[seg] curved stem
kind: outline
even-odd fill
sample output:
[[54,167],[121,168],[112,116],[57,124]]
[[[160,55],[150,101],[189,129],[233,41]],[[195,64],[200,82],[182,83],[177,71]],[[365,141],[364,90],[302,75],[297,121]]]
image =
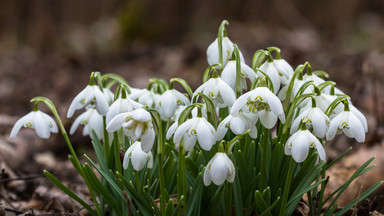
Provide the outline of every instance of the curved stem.
[[283,193],[283,198],[281,204],[280,212],[279,216],[283,216],[285,213],[286,208],[286,204],[287,202],[290,189],[292,178],[294,167],[294,160],[290,157],[289,156],[290,163],[288,172],[286,182]]

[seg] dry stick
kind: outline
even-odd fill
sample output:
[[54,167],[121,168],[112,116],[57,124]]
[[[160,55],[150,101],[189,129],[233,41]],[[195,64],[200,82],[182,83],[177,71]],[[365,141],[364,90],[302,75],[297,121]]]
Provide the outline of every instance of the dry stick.
[[46,176],[43,174],[37,174],[35,175],[28,176],[22,177],[10,178],[4,179],[0,179],[0,183],[4,183],[13,181],[26,180],[31,180],[37,178]]
[[360,189],[358,193],[358,195],[356,199],[356,203],[351,214],[351,216],[356,215],[357,211],[357,206],[359,203],[359,201],[361,194],[362,191],[365,183],[365,181],[361,184]]

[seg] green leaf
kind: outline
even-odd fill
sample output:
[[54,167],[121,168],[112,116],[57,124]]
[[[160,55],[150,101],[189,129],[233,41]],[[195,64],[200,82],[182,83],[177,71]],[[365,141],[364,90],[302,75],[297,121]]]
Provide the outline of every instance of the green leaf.
[[383,184],[383,181],[380,181],[372,186],[361,194],[357,202],[357,198],[356,198],[353,200],[340,211],[338,212],[337,213],[335,216],[340,216],[342,215],[350,209],[359,202],[361,202],[363,200],[373,192],[379,187]]
[[259,49],[261,50],[258,50],[254,53],[252,61],[252,69],[255,70],[255,69],[260,67],[265,60],[266,58],[266,50],[265,50]]
[[202,192],[204,187],[203,184],[203,176],[200,172],[196,179],[195,183],[192,188],[194,188],[193,189],[187,204],[188,208],[186,209],[184,209],[184,214],[187,216],[193,215],[192,216],[196,215],[200,215],[200,207]]
[[190,97],[194,96],[193,95],[193,92],[188,84],[184,79],[178,78],[172,78],[170,81],[171,86],[175,81],[181,84],[185,90],[186,90]]
[[49,179],[59,188],[69,196],[73,199],[75,200],[85,208],[93,215],[96,216],[97,214],[92,208],[79,197],[63,184],[54,176],[48,171],[46,170],[44,170],[44,175]]
[[[87,177],[87,178],[92,186],[92,187],[99,195],[103,196],[108,204],[112,209],[112,210],[116,212],[117,215],[121,215],[122,213],[121,209],[120,209],[119,205],[116,200],[111,194],[101,183],[97,177],[93,172],[91,168],[88,164],[86,164],[82,167],[84,167],[84,172]],[[121,196],[124,201],[124,198],[121,194]]]
[[271,205],[261,214],[259,216],[271,215],[271,212],[274,208],[279,202],[280,201],[280,197],[277,197],[277,198],[273,204]]
[[[265,201],[260,191],[258,190],[256,190],[255,193],[255,197],[256,209],[258,209],[258,212],[263,212],[267,210],[268,208],[268,206]],[[271,215],[270,213],[266,215]]]

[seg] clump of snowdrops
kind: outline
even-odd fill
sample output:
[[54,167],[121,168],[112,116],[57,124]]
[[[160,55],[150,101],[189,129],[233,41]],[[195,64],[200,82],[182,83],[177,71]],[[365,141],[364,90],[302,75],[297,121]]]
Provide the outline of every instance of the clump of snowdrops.
[[[367,119],[352,103],[350,97],[336,88],[334,82],[323,80],[329,76],[324,71],[313,71],[311,65],[307,62],[293,69],[281,56],[280,49],[275,47],[257,50],[254,55],[251,64],[247,65],[239,48],[228,38],[225,27],[228,23],[223,21],[218,32],[218,36],[207,48],[208,67],[203,74],[203,84],[193,92],[185,80],[174,78],[168,83],[164,80],[151,78],[146,89],[131,88],[123,77],[113,74],[91,73],[88,85],[75,97],[68,110],[67,118],[71,118],[78,109],[84,112],[75,119],[70,131],[72,135],[83,124],[83,135],[91,137],[96,159],[84,155],[86,163],[80,162],[53,103],[45,97],[36,97],[31,100],[34,104],[33,111],[19,120],[11,131],[11,138],[16,136],[21,127],[34,128],[39,137],[46,138],[60,130],[70,150],[69,159],[86,184],[93,203],[87,203],[47,171],[43,172],[51,181],[94,215],[250,215],[254,213],[261,215],[291,215],[305,194],[311,215],[341,215],[371,193],[383,183],[377,183],[365,191],[348,205],[343,207],[338,206],[337,200],[353,180],[375,166],[370,164],[373,158],[364,163],[348,180],[330,195],[323,194],[328,182],[326,171],[346,154],[350,149],[332,161],[326,161],[325,144],[341,132],[359,142],[364,142],[367,129]],[[39,110],[39,103],[43,103],[50,109],[56,120]],[[176,91],[175,85],[183,86],[185,92]],[[125,151],[124,157],[120,158],[120,151]]]

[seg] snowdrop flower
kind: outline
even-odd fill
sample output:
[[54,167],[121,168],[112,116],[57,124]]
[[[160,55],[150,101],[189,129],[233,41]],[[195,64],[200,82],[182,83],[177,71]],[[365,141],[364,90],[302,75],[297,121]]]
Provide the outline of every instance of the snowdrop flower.
[[166,120],[173,116],[178,106],[182,105],[186,105],[187,107],[190,103],[189,100],[185,95],[174,89],[170,89],[166,91],[160,96],[158,103],[158,106],[159,112],[163,120]]
[[249,134],[252,138],[256,138],[257,136],[257,129],[254,121],[253,121],[240,111],[240,112],[228,115],[225,119],[222,120],[217,129],[216,138],[217,141],[221,141],[224,137],[229,127],[233,133],[237,135],[243,134],[247,129],[251,130]]
[[[332,102],[338,98],[336,95],[331,95],[322,93],[319,95],[317,95],[314,97],[316,102],[317,107],[318,107],[325,113],[329,106],[330,106]],[[331,114],[335,114],[339,113],[343,111],[343,105],[341,102],[340,104],[336,106],[336,107]],[[310,104],[309,102],[308,107]]]
[[149,151],[148,153],[144,152],[141,148],[141,142],[136,141],[128,148],[124,156],[123,163],[123,168],[127,170],[130,160],[131,160],[132,165],[135,170],[139,171],[144,168],[146,164],[148,169],[153,167],[153,156],[151,152]]
[[[181,141],[185,151],[191,151],[198,140],[201,148],[207,151],[209,151],[216,142],[215,137],[215,129],[205,118],[201,117],[193,117],[195,118],[189,119],[177,127],[175,131],[173,140],[176,145],[176,149],[178,149]],[[167,136],[170,137],[169,135],[167,132]]]
[[256,121],[258,117],[265,128],[271,129],[276,123],[278,116],[282,123],[286,122],[285,121],[285,117],[282,105],[278,97],[274,94],[266,87],[258,87],[244,94],[237,99],[231,109],[230,114],[234,115],[241,110],[245,113],[250,113],[251,115],[255,115]]
[[10,138],[15,138],[21,128],[22,127],[31,128],[35,129],[36,133],[40,138],[47,139],[49,138],[51,131],[52,133],[56,133],[58,132],[58,128],[53,118],[39,110],[35,111],[33,111],[24,116],[16,122],[16,123],[12,129],[10,136]]
[[221,108],[225,107],[229,107],[233,105],[233,104],[236,99],[235,93],[231,87],[220,78],[210,78],[208,81],[203,84],[197,89],[196,90],[194,94],[198,92],[202,93],[210,98],[215,106],[217,106]]
[[[268,75],[272,82],[275,95],[279,91],[281,83],[280,78],[279,72],[277,70],[273,61],[271,62],[266,61],[266,62],[261,65],[259,69],[267,75]],[[263,76],[265,75],[260,72],[258,72],[258,75],[262,77],[265,77]]]
[[72,117],[75,111],[79,109],[83,108],[89,105],[95,105],[95,106],[97,110],[100,114],[105,115],[107,112],[109,106],[108,101],[104,94],[103,93],[99,88],[97,85],[89,85],[77,95],[72,102],[67,113],[67,118],[68,118]]
[[[207,60],[209,65],[220,64],[219,59],[220,57],[218,39],[216,38],[214,42],[211,43],[207,49]],[[222,64],[223,68],[228,62],[230,60],[234,50],[233,44],[228,37],[223,37],[222,40],[222,60],[223,60]],[[244,59],[242,54],[239,50],[240,56],[240,60],[244,63]]]
[[278,72],[280,79],[281,83],[285,85],[289,84],[289,82],[291,79],[294,73],[294,71],[290,64],[289,63],[283,59],[274,59],[273,63],[275,67]]
[[[235,93],[236,91],[236,62],[235,60],[231,60],[226,65],[221,73],[221,79],[226,83],[232,88]],[[256,77],[256,73],[248,66],[245,63],[241,62],[240,69],[240,82],[241,88],[242,90],[247,88],[246,79],[247,78],[249,78],[252,83],[254,81]]]
[[218,152],[215,155],[209,162],[206,167],[204,173],[204,184],[205,186],[209,186],[212,182],[216,185],[218,186],[224,183],[225,179],[226,180],[231,183],[234,181],[235,177],[235,168],[233,163],[225,153]]
[[105,97],[106,98],[109,105],[113,103],[114,99],[114,95],[111,90],[107,88],[103,88],[103,93]]
[[320,108],[316,107],[312,107],[308,109],[307,109],[298,116],[293,122],[290,131],[291,135],[292,134],[297,131],[301,122],[305,123],[307,128],[313,128],[313,131],[316,136],[320,138],[324,137],[326,134],[330,125],[330,121],[329,117],[325,115],[323,111]]
[[155,94],[152,90],[144,89],[140,90],[138,90],[132,91],[132,92],[128,97],[133,100],[137,100],[139,103],[143,105],[147,105],[149,107],[154,108],[157,103],[160,96],[159,94]]
[[324,81],[325,83],[325,80],[312,73],[308,75],[308,73],[304,75],[303,78],[304,82],[311,81],[313,81],[316,86],[317,86],[323,83]]
[[87,108],[86,112],[85,112],[77,117],[73,123],[70,129],[70,134],[73,135],[80,124],[84,125],[83,132],[82,131],[83,136],[91,135],[89,136],[93,139],[97,139],[93,135],[92,130],[94,130],[96,134],[98,139],[104,139],[103,119],[102,115],[98,113],[96,109],[92,108]]
[[155,133],[154,131],[150,113],[143,108],[139,108],[131,112],[125,112],[117,115],[111,119],[106,128],[107,132],[112,132],[116,131],[123,126],[125,134],[129,137],[134,141],[141,139],[141,147],[144,152],[149,152],[153,145],[155,137]]
[[300,163],[304,161],[308,155],[309,149],[310,148],[316,148],[317,151],[320,158],[320,160],[324,161],[326,159],[326,155],[323,147],[319,140],[315,137],[312,133],[305,129],[306,130],[300,130],[293,134],[287,141],[285,145],[285,154],[288,155],[292,155],[293,159],[298,163]]
[[110,106],[106,115],[106,123],[108,124],[112,118],[121,113],[125,112],[129,112],[141,107],[143,106],[140,103],[136,102],[129,98],[119,98]]
[[351,138],[356,138],[354,139],[358,142],[364,142],[365,138],[365,133],[368,131],[366,118],[360,113],[361,114],[355,114],[356,111],[349,111],[349,107],[346,107],[346,109],[338,114],[331,120],[331,124],[328,131],[326,135],[326,137],[328,141],[332,139],[333,139],[337,132],[341,132],[341,131],[347,136]]

